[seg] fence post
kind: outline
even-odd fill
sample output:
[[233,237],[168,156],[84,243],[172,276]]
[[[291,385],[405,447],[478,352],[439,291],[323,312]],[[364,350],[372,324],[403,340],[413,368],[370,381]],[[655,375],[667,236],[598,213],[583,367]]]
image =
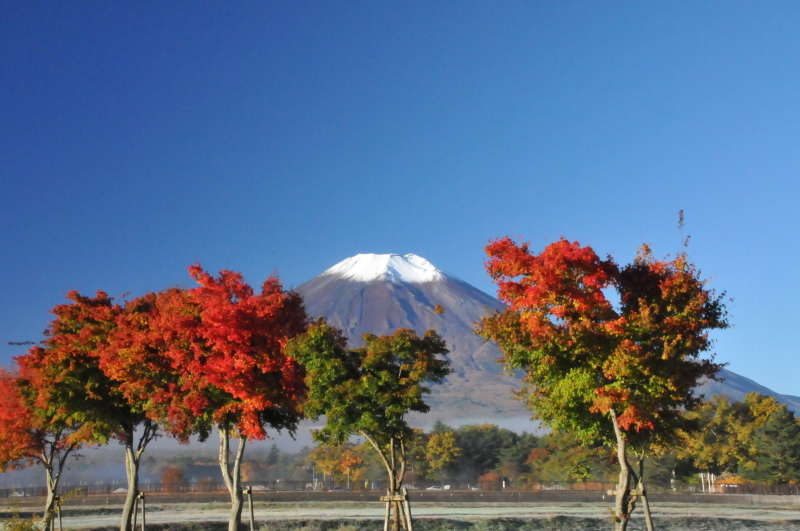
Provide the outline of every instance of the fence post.
[[135,531],[137,523],[138,514],[139,500],[139,496],[138,493],[135,499],[133,511],[133,515],[132,528]]
[[60,496],[56,496],[57,507],[57,511],[59,526],[59,531],[63,531],[63,527],[61,509],[61,498]]
[[142,503],[142,525],[141,527],[142,531],[146,531],[146,513],[145,496],[145,492],[141,491],[139,495],[141,497]]
[[408,531],[413,531],[412,524],[412,520],[410,504],[408,492],[407,488],[404,487],[402,490],[402,494],[404,499],[403,501],[407,523],[407,527]]
[[249,508],[250,518],[250,531],[255,531],[254,524],[254,513],[252,495],[252,486],[247,486],[244,490],[248,497]]

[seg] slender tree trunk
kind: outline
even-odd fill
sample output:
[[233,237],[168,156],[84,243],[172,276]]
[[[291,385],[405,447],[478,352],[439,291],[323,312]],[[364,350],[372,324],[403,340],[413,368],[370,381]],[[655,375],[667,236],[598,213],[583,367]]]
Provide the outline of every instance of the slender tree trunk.
[[75,449],[75,445],[69,445],[60,454],[56,442],[61,439],[61,431],[55,435],[55,436],[44,452],[40,455],[40,459],[45,468],[47,493],[44,511],[44,521],[43,530],[49,530],[55,514],[57,502],[57,487],[67,459],[71,452]]
[[617,441],[617,451],[620,468],[619,480],[616,489],[616,493],[615,507],[613,511],[613,518],[616,531],[626,531],[630,515],[634,507],[630,498],[631,471],[627,458],[627,442],[618,425],[615,410],[610,411]]
[[134,507],[138,493],[138,476],[140,460],[143,453],[146,447],[155,437],[157,433],[157,426],[153,422],[148,419],[143,422],[143,432],[134,448],[134,438],[135,434],[133,426],[126,428],[124,447],[125,445],[125,460],[127,479],[127,491],[126,498],[124,503],[120,531],[133,531],[132,523],[134,511]]
[[127,478],[127,493],[123,508],[122,521],[120,531],[132,531],[132,523],[134,508],[138,491],[138,469],[139,463],[134,449],[132,443],[132,436],[125,444],[125,462]]
[[56,501],[56,491],[58,480],[58,476],[54,476],[51,463],[45,465],[47,491],[45,504],[43,530],[49,530],[54,516]]
[[241,436],[239,440],[239,444],[232,468],[231,469],[229,456],[230,450],[230,441],[231,431],[230,427],[224,424],[217,425],[220,438],[220,449],[219,458],[222,475],[231,497],[231,510],[229,520],[228,531],[238,531],[241,521],[241,515],[243,507],[243,498],[241,486],[241,467],[246,441],[245,437]]
[[[359,433],[371,444],[381,459],[386,469],[389,480],[388,496],[397,496],[401,491],[403,476],[405,469],[405,451],[402,441],[400,441],[400,454],[398,457],[395,445],[395,440],[391,439],[389,447],[389,456],[387,457],[385,453],[376,440],[365,432]],[[392,515],[391,526],[392,531],[400,531],[401,525],[406,531],[410,531],[411,520],[410,509],[408,514],[405,513],[405,508],[403,502],[397,501],[387,502],[387,508],[385,528],[388,528],[389,508],[391,508]]]
[[644,483],[644,450],[643,448],[642,453],[639,457],[638,462],[639,475],[638,478],[639,480],[637,489],[641,492],[642,505],[645,517],[646,525],[648,531],[654,531],[654,528],[650,511],[649,504]]

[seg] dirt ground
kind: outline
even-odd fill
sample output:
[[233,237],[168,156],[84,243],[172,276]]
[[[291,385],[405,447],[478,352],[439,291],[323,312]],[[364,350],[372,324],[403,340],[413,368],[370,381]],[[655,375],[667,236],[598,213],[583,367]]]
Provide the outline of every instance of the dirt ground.
[[[534,531],[613,530],[608,511],[609,503],[440,503],[414,503],[412,510],[415,520],[415,531]],[[720,505],[663,503],[652,508],[656,530],[683,531],[704,531],[775,530],[800,531],[800,505]],[[383,505],[379,503],[351,502],[330,502],[256,503],[254,509],[256,531],[361,531],[382,529]],[[170,503],[147,505],[147,531],[224,531],[230,506],[221,502],[203,503]],[[100,505],[92,507],[66,508],[63,515],[64,529],[119,529],[120,507]],[[630,528],[634,531],[644,530],[643,518],[635,513]],[[249,512],[245,503],[243,522],[249,529]],[[0,517],[8,517],[10,508],[5,508]]]

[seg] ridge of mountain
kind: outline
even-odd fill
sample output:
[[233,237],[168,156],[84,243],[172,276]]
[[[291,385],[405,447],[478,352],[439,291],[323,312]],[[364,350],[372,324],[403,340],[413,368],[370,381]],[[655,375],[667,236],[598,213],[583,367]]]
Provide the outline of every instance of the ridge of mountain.
[[[377,254],[361,254],[341,262],[295,289],[303,296],[309,317],[323,317],[332,325],[342,330],[352,346],[361,346],[361,336],[367,332],[377,335],[390,334],[399,328],[410,328],[420,333],[433,328],[447,343],[453,373],[440,385],[434,386],[426,401],[432,408],[426,419],[436,418],[446,421],[476,422],[531,418],[523,402],[512,398],[521,383],[518,378],[504,374],[498,360],[502,354],[495,344],[484,341],[474,333],[474,324],[493,310],[503,308],[498,300],[454,276],[442,272],[425,259],[416,255]],[[724,381],[705,381],[696,390],[704,395],[723,394],[740,401],[749,390],[775,397],[794,411],[800,411],[800,398],[777,393],[729,370],[723,369],[719,375]],[[441,304],[445,309],[443,316],[434,312],[435,306]],[[422,417],[418,415],[410,420],[422,421]]]
[[758,392],[764,395],[771,396],[780,402],[786,404],[789,409],[796,412],[800,412],[800,397],[778,393],[748,378],[723,368],[717,375],[722,381],[705,380],[697,389],[698,392],[704,394],[707,398],[713,395],[722,394],[727,396],[732,400],[736,400],[741,401],[748,392]]

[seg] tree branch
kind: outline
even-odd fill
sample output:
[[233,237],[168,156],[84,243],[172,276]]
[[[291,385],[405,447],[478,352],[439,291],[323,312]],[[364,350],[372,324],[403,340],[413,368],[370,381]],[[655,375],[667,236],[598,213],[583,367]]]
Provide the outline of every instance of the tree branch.
[[[387,459],[384,453],[381,449],[376,440],[365,432],[361,430],[360,434],[366,438],[374,448],[379,455],[385,466],[390,478],[394,478],[393,477],[394,472]],[[394,490],[393,485],[392,486],[392,490]]]

